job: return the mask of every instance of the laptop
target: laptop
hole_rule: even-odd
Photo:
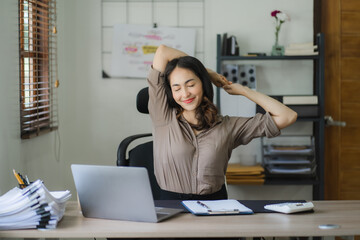
[[[155,207],[149,179],[147,169],[143,167],[126,167],[108,166],[92,165],[72,164],[71,168],[83,216],[85,217],[146,222],[159,222],[171,217],[181,212],[183,209],[167,208],[161,208]]]

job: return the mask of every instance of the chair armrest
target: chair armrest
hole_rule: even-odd
[[[135,140],[140,138],[152,136],[152,134],[151,133],[148,133],[144,134],[139,134],[130,136],[121,141],[118,148],[117,155],[117,163],[116,161],[117,166],[129,166],[129,159],[126,158],[126,152],[129,145],[129,144]]]

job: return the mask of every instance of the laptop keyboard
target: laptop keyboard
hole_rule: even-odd
[[[169,213],[157,213],[157,217],[158,219],[163,217],[169,215]]]
[[[169,215],[169,213],[167,212],[161,211],[165,208],[161,207],[155,207],[157,216],[158,219],[165,216]]]

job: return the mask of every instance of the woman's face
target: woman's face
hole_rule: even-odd
[[[199,106],[202,101],[203,97],[203,93],[202,84],[201,80],[190,70],[183,68],[176,67],[169,76],[171,91],[172,89],[172,94],[175,101],[178,104],[186,111],[194,111]]]

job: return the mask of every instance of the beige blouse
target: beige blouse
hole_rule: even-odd
[[[211,128],[200,133],[196,137],[187,121],[184,118],[176,119],[176,110],[168,106],[165,90],[163,85],[164,81],[163,74],[154,69],[151,69],[148,76],[149,90],[149,102],[148,107],[153,126],[154,148],[154,170],[159,186],[163,189],[169,191],[188,194],[209,194],[219,191],[225,180],[224,178],[229,160],[233,149],[240,145],[249,143],[254,138],[262,136],[274,137],[280,134],[280,132],[269,113],[264,114],[256,114],[253,118],[219,116],[218,120]]]

